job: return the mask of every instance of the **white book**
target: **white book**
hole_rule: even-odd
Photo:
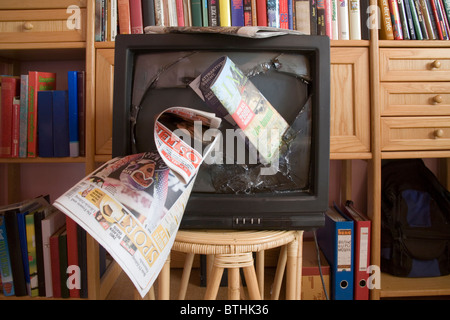
[[[339,40],[349,40],[349,19],[348,4],[348,0],[339,0],[338,16],[339,26]]]
[[[361,25],[360,0],[349,0],[349,10],[350,36],[350,40],[361,40]]]
[[[332,36],[332,40],[336,40],[339,39],[339,30],[338,11],[338,4],[339,0],[331,0],[331,18]]]

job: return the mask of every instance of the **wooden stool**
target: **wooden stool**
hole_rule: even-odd
[[[250,299],[263,299],[264,277],[264,250],[281,247],[281,250],[273,286],[272,299],[278,299],[284,272],[286,265],[286,299],[300,299],[301,287],[302,251],[303,231],[230,231],[208,230],[180,230],[177,235],[172,250],[187,253],[180,286],[179,299],[184,299],[195,254],[202,254],[215,257],[208,277],[205,299],[215,299],[217,295],[224,268],[228,269],[228,299],[239,299],[241,290],[239,272],[239,268],[243,268]],[[168,298],[168,288],[170,284],[167,279],[161,285],[166,294],[160,298]],[[256,252],[256,271],[253,257],[252,252]]]

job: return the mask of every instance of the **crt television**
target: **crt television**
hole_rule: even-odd
[[[290,34],[261,38],[252,38],[216,33],[169,33],[162,34],[120,35],[116,38],[113,109],[113,157],[155,150],[153,127],[155,116],[168,107],[181,106],[213,112],[191,87],[192,81],[220,57],[226,56],[231,59],[256,87],[290,126],[283,137],[277,163],[262,174],[261,168],[267,169],[267,163],[262,163],[250,153],[248,145],[239,135],[226,135],[234,126],[224,119],[221,125],[223,145],[231,142],[232,148],[223,148],[223,161],[201,165],[180,226],[186,229],[297,229],[310,230],[324,225],[324,213],[328,205],[329,161],[330,53],[328,37]],[[241,158],[242,145],[247,153]]]

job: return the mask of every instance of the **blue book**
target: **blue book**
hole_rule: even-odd
[[[63,90],[54,90],[53,93],[53,143],[54,157],[70,157],[69,142],[69,115],[68,106],[67,91]]]
[[[2,282],[3,292],[4,296],[11,296],[15,295],[13,279],[13,275],[11,265],[7,236],[6,232],[5,219],[4,215],[0,215],[0,273]]]
[[[78,122],[78,99],[77,76],[78,71],[68,71],[68,100],[69,122],[69,139],[70,157],[79,157],[79,145]]]
[[[54,157],[53,146],[53,124],[52,117],[53,109],[53,96],[52,91],[39,91],[38,94],[37,110],[38,116],[38,129],[37,127],[38,135],[38,155],[41,157]]]
[[[243,0],[231,0],[231,25],[234,26],[244,26],[244,9]]]
[[[336,300],[353,300],[353,293],[354,287],[353,283],[354,275],[354,265],[353,260],[354,248],[354,225],[353,221],[342,215],[333,208],[328,208],[325,217],[325,225],[317,231],[318,242],[330,266],[331,274],[330,284],[331,290],[331,299]]]

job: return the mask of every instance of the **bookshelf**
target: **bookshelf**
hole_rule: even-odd
[[[387,151],[383,140],[385,133],[380,121],[388,117],[401,123],[405,116],[385,115],[380,107],[385,103],[382,97],[382,87],[386,84],[394,87],[402,84],[425,85],[433,87],[437,85],[442,89],[443,105],[449,106],[450,81],[447,77],[437,78],[433,75],[424,77],[417,75],[410,77],[386,80],[382,75],[383,55],[386,49],[395,54],[406,52],[414,56],[425,56],[424,69],[436,60],[440,60],[440,68],[450,74],[449,57],[450,41],[440,40],[379,40],[378,29],[370,29],[370,40],[331,40],[331,53],[331,160],[339,163],[343,177],[340,187],[341,200],[351,199],[355,192],[353,182],[354,160],[367,162],[366,176],[355,179],[367,179],[367,200],[366,211],[372,220],[372,264],[379,265],[380,256],[381,202],[381,167],[383,159],[410,158],[418,157],[438,159],[440,176],[446,186],[450,186],[450,176],[448,169],[450,154],[450,142],[444,140],[438,148],[411,147],[407,150],[396,148]],[[19,2],[12,0],[3,0],[0,4],[0,58],[20,63],[34,61],[45,61],[74,60],[83,61],[86,73],[86,153],[85,157],[69,158],[0,159],[0,166],[7,166],[6,184],[10,195],[9,202],[19,200],[21,187],[17,179],[22,165],[50,164],[59,163],[70,168],[71,164],[84,164],[86,173],[92,172],[98,164],[111,158],[112,89],[114,66],[114,42],[95,42],[95,0],[43,0],[39,1],[27,0]],[[75,32],[68,37],[61,32],[72,32],[58,29],[54,31],[22,30],[5,35],[4,25],[14,21],[7,13],[11,11],[25,22],[26,18],[35,19],[34,11],[58,10],[60,18],[67,7],[76,4],[83,10],[82,29]],[[371,299],[442,295],[450,295],[450,277],[420,279],[402,279],[382,273],[381,280],[381,289],[371,291]],[[104,299],[122,270],[113,262],[101,278],[99,272],[98,243],[88,236],[88,285],[89,299]],[[431,115],[428,111],[409,117],[422,117],[422,124],[431,116],[441,117],[445,122],[449,116],[447,112]],[[47,12],[40,12],[40,20],[50,19]],[[44,32],[35,38],[21,34]],[[47,24],[61,29],[61,22],[52,22]],[[407,61],[407,56],[400,56],[396,61]],[[371,5],[376,5],[376,0],[371,0]],[[404,62],[407,67],[412,62]]]

